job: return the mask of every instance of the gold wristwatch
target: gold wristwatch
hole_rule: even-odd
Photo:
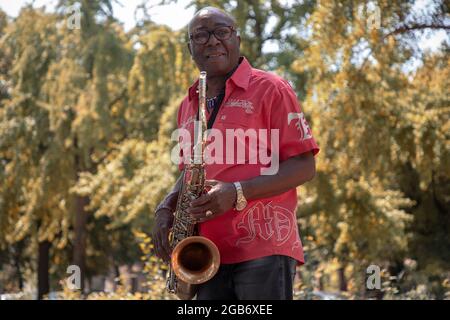
[[[237,196],[236,201],[235,208],[237,211],[241,211],[244,210],[247,205],[247,201],[243,193],[243,190],[241,185],[240,182],[234,182],[234,185],[236,189]]]

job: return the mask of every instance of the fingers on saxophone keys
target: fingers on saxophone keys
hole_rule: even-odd
[[[198,223],[207,221],[213,218],[214,213],[212,210],[208,209],[206,210],[205,210],[200,213],[193,215],[191,215],[196,222]]]
[[[207,210],[206,209],[193,213],[190,214],[192,218],[193,219],[197,221],[204,219],[204,218],[208,216],[206,216],[206,212]]]
[[[192,208],[193,207],[201,206],[207,203],[211,200],[211,195],[205,194],[196,199],[191,201],[190,207]]]
[[[204,213],[208,210],[209,210],[212,205],[211,203],[207,202],[207,203],[195,205],[191,205],[191,206],[188,210],[189,214],[193,215],[197,215],[204,216]]]

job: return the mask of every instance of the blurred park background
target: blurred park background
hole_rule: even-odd
[[[198,73],[187,51],[186,24],[197,9],[207,5],[222,7],[236,17],[242,39],[242,52],[255,67],[275,72],[289,80],[296,91],[321,149],[317,159],[317,175],[313,181],[299,188],[298,222],[306,255],[306,264],[298,269],[295,299],[450,299],[450,131],[449,2],[434,0],[344,0],[340,1],[298,0],[234,0],[154,1],[74,0],[42,1],[19,1],[1,0],[0,5],[0,296],[4,299],[174,299],[165,292],[165,267],[152,254],[150,235],[154,208],[173,184],[178,170],[169,158],[173,143],[170,136],[176,125],[176,112],[182,98]],[[82,278],[80,290],[71,290],[67,285],[69,265],[80,266]],[[370,264],[381,269],[381,289],[369,290],[366,285]],[[14,13],[7,12],[13,5]]]

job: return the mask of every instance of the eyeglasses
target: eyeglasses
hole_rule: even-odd
[[[230,26],[218,26],[220,27],[216,27],[213,31],[203,30],[201,30],[189,35],[189,39],[194,40],[192,41],[196,44],[203,45],[207,43],[209,40],[212,33],[216,38],[217,39],[221,41],[230,39],[231,35],[237,30],[234,27]]]

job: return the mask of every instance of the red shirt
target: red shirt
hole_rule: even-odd
[[[272,164],[261,161],[251,161],[260,150],[279,157],[279,163],[293,156],[312,151],[315,156],[319,150],[301,110],[295,93],[287,81],[274,74],[253,68],[246,59],[242,58],[240,65],[226,82],[225,95],[212,128],[223,135],[223,140],[227,138],[227,129],[252,130],[258,134],[267,132],[265,143],[250,144],[250,138],[237,138],[234,145],[227,145],[225,141],[223,151],[216,148],[208,153],[211,159],[215,159],[214,163],[206,163],[206,178],[229,182],[243,181],[261,175],[264,168],[270,168]],[[268,198],[254,200],[248,199],[248,206],[240,212],[233,209],[211,220],[199,224],[199,234],[213,241],[219,248],[222,264],[235,263],[272,255],[284,255],[294,257],[301,265],[304,261],[302,245],[299,235],[296,216],[297,196],[296,187],[284,193]],[[196,117],[198,106],[197,81],[189,90],[178,111],[178,127],[193,132],[193,122]],[[237,150],[238,146],[245,149],[245,159],[239,163]],[[216,138],[209,141],[209,146],[216,142]],[[255,151],[252,158],[251,151]],[[180,169],[184,168],[182,163]]]

